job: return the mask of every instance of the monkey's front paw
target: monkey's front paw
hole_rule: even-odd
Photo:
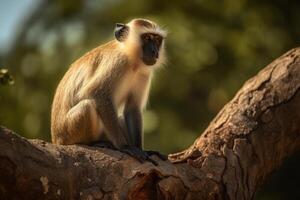
[[[146,152],[148,156],[150,156],[155,155],[159,157],[160,159],[166,161],[164,160],[168,160],[168,156],[165,155],[160,153],[161,152],[149,150],[144,151]]]
[[[133,157],[139,161],[139,162],[144,163],[146,161],[148,161],[155,165],[158,165],[158,163],[149,156],[148,153],[136,147],[132,146],[124,146],[120,151],[129,155]]]

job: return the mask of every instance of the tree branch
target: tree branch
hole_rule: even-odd
[[[162,161],[155,157],[159,165],[155,166],[148,162],[141,164],[130,157],[117,151],[81,145],[60,146],[51,144],[38,140],[27,140],[2,127],[0,131],[0,199],[143,199],[252,199],[256,191],[270,173],[281,165],[284,159],[300,149],[300,91],[300,47],[290,51],[276,60],[265,68],[254,77],[247,81],[236,95],[220,112],[201,136],[187,150],[168,156],[171,161]]]

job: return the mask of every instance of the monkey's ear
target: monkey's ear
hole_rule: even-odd
[[[125,38],[126,40],[128,34],[129,28],[127,25],[120,23],[116,23],[115,28],[115,32],[114,30],[115,37],[118,41],[123,42],[121,41],[125,41]]]

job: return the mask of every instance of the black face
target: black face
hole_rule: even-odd
[[[152,33],[145,33],[141,35],[142,44],[142,48],[143,52],[142,59],[145,65],[154,65],[159,57],[159,53],[162,43],[163,38],[160,35]]]

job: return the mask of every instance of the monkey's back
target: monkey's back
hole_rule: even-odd
[[[113,60],[114,58],[110,57],[106,50],[109,49],[110,51],[115,48],[116,43],[115,41],[111,41],[88,52],[81,57],[72,64],[59,83],[55,93],[52,106],[51,117],[51,129],[52,141],[55,142],[56,136],[60,134],[64,134],[67,130],[64,123],[67,114],[69,110],[84,98],[90,98],[80,93],[81,91],[85,91],[89,84],[89,80],[97,78],[95,75],[97,75],[96,70],[103,70],[109,67],[105,65],[109,63],[107,60]]]

